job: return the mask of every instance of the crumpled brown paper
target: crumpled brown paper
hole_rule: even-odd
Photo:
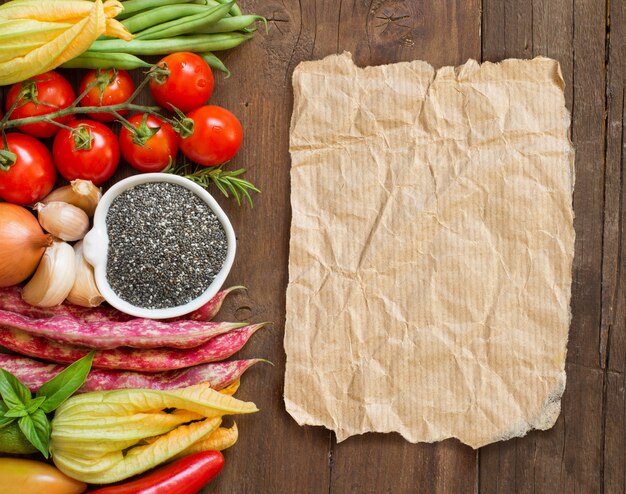
[[[568,136],[570,118],[564,104],[563,82],[557,61],[542,58],[480,64],[471,60],[461,67],[436,70],[420,61],[357,69],[348,53],[298,65],[293,76],[295,96],[290,138],[293,217],[291,231],[285,343],[287,356],[285,406],[299,424],[322,425],[335,431],[339,441],[367,431],[398,432],[411,442],[429,442],[454,437],[473,447],[551,427],[557,419],[566,378],[564,369],[570,313],[569,308],[574,238],[572,202],[573,152]]]

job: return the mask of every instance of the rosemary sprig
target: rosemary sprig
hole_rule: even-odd
[[[223,165],[208,167],[194,164],[185,159],[178,163],[173,163],[163,171],[182,176],[196,183],[204,188],[207,188],[213,184],[228,198],[231,194],[236,200],[239,206],[243,195],[246,199],[252,208],[253,202],[251,197],[249,191],[260,193],[260,190],[250,182],[240,177],[247,171],[242,168],[233,171],[225,170]]]

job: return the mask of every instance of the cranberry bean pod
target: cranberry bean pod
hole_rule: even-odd
[[[186,387],[204,382],[208,382],[213,389],[220,390],[230,385],[242,376],[245,371],[263,359],[248,359],[204,364],[181,370],[153,373],[92,369],[85,382],[78,392],[85,392],[121,389],[138,389],[171,390]],[[33,392],[37,391],[42,384],[51,379],[66,367],[60,364],[43,363],[29,358],[15,355],[0,354],[0,367],[14,374]]]
[[[5,288],[0,288],[0,310],[4,310],[18,313],[28,317],[39,318],[45,318],[57,315],[63,315],[80,319],[83,323],[108,321],[121,322],[128,321],[136,318],[109,307],[103,306],[95,308],[85,308],[69,304],[65,304],[48,308],[33,307],[22,300],[21,295],[21,289],[17,286]],[[219,311],[226,296],[235,290],[245,288],[240,286],[233,286],[222,291],[215,295],[207,304],[185,316],[185,318],[202,321],[211,321]]]
[[[16,329],[37,336],[44,337],[57,342],[77,345],[100,350],[113,349],[124,346],[136,348],[155,348],[159,347],[190,348],[205,343],[214,337],[245,325],[245,323],[211,322],[184,320],[166,322],[137,318],[122,322],[102,321],[92,321],[86,324],[72,316],[58,315],[48,318],[34,319],[12,312],[0,310],[0,326]]]
[[[260,323],[233,330],[228,333],[217,336],[197,347],[188,349],[173,349],[167,348],[143,349],[121,348],[97,351],[94,357],[92,367],[97,368],[151,372],[157,372],[190,367],[205,363],[219,361],[229,357],[241,349],[253,333],[266,324]],[[0,326],[0,344],[15,352],[49,361],[60,363],[72,363],[87,354],[88,348],[55,342],[41,337],[36,336],[5,326]]]

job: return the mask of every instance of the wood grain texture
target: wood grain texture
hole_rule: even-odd
[[[201,492],[210,493],[425,493],[626,492],[626,399],[624,376],[626,364],[626,308],[624,143],[626,50],[626,2],[614,0],[414,0],[241,0],[242,9],[267,16],[270,31],[260,32],[253,41],[222,55],[234,75],[230,80],[217,75],[213,103],[226,106],[239,116],[245,129],[244,145],[235,163],[249,169],[247,177],[263,189],[251,211],[215,194],[230,216],[238,238],[238,256],[228,282],[247,285],[248,291],[229,296],[219,317],[224,320],[272,321],[274,325],[255,335],[238,357],[267,357],[275,366],[257,365],[242,378],[241,398],[255,400],[262,412],[238,419],[241,436],[235,448],[225,452],[227,465],[218,478]],[[333,434],[321,428],[300,427],[285,413],[282,395],[285,357],[282,345],[290,215],[288,133],[292,105],[291,74],[298,62],[350,50],[359,66],[420,58],[438,66],[463,63],[469,58],[498,61],[508,57],[530,58],[541,54],[559,60],[566,85],[566,103],[572,114],[572,137],[576,150],[575,226],[577,235],[572,294],[572,319],[567,365],[568,382],[560,417],[553,429],[485,447],[477,453],[455,441],[413,446],[396,435],[367,434],[336,444]],[[133,173],[124,164],[111,182]],[[77,83],[81,72],[65,72]],[[151,101],[146,93],[140,101]]]
[[[624,152],[625,140],[624,136],[626,76],[623,64],[626,57],[626,2],[612,2],[609,14],[609,31],[607,41],[607,64],[606,109],[606,141],[605,164],[606,169],[605,192],[604,236],[602,294],[601,349],[601,366],[623,373],[626,369],[626,317],[626,275],[624,250],[626,246],[624,234],[625,195],[624,170],[625,163]]]
[[[626,71],[623,64],[626,59],[626,2],[611,2],[608,20],[607,55],[607,91],[605,167],[606,171],[602,295],[601,346],[601,363],[605,373],[604,404],[603,488],[605,493],[626,492],[626,457],[625,453],[626,441],[625,433],[626,411],[624,374],[626,365],[626,274],[625,258],[626,238],[624,228],[625,214],[625,194],[626,144],[624,123],[626,119]]]
[[[576,151],[576,186],[574,194],[575,226],[577,237],[573,271],[572,316],[566,369],[568,382],[562,405],[562,415],[551,431],[530,433],[527,437],[489,446],[481,450],[479,462],[481,492],[544,492],[548,489],[554,492],[600,492],[607,486],[605,468],[609,455],[614,461],[613,470],[623,472],[624,453],[613,456],[623,444],[623,420],[616,438],[605,443],[605,429],[609,424],[617,426],[613,417],[607,423],[607,376],[603,366],[606,343],[601,340],[600,323],[608,325],[616,312],[607,308],[608,299],[616,298],[620,259],[617,249],[621,230],[615,226],[619,224],[622,191],[619,160],[605,155],[606,130],[604,113],[607,88],[605,56],[608,16],[604,3],[592,1],[557,1],[505,2],[486,0],[483,4],[483,58],[493,60],[514,56],[548,56],[559,60],[566,85],[566,101],[572,115],[572,138]],[[611,379],[611,391],[618,391],[617,397],[610,394],[609,403],[616,409],[617,417],[623,416],[623,385],[619,401],[619,380]],[[531,13],[524,22],[515,23],[522,3]],[[623,76],[623,63],[614,60],[615,70]],[[510,31],[505,27],[516,23],[516,28]],[[618,489],[604,492],[624,492]],[[620,145],[616,141],[613,151]],[[611,222],[607,231],[607,220]]]

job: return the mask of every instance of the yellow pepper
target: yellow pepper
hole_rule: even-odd
[[[44,2],[40,0],[13,0],[0,6],[0,44],[3,48],[0,58],[0,85],[12,84],[51,70],[86,51],[101,34],[129,40],[133,37],[120,22],[113,18],[123,10],[122,4],[117,0],[94,0],[57,0],[53,2]]]
[[[22,494],[79,494],[85,491],[87,486],[82,482],[70,478],[49,464],[33,460],[10,458],[0,458],[0,494],[13,494],[18,492]]]

